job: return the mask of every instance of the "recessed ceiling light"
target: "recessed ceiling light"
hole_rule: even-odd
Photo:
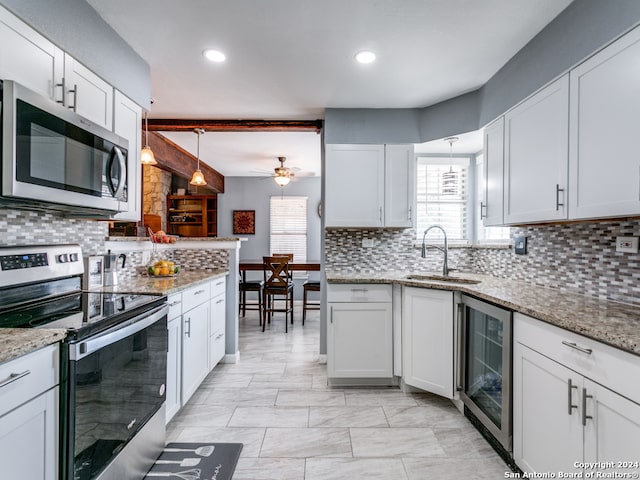
[[[363,64],[367,64],[371,63],[375,61],[376,57],[375,53],[374,53],[370,51],[361,51],[361,52],[356,53],[355,58],[358,62]]]
[[[209,60],[213,62],[223,62],[227,59],[226,58],[225,54],[217,50],[211,49],[206,49],[208,50],[204,50],[203,55]]]

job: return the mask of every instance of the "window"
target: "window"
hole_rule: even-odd
[[[307,197],[289,196],[272,196],[270,199],[270,253],[293,253],[296,261],[306,261],[307,249]]]
[[[476,235],[477,243],[481,244],[494,243],[508,243],[510,238],[510,227],[485,227],[481,218],[480,208],[484,197],[485,181],[483,155],[479,153],[476,157],[476,192],[475,213]]]
[[[418,157],[417,166],[417,238],[421,241],[425,229],[432,225],[441,225],[447,233],[448,240],[454,242],[465,243],[469,242],[469,230],[468,205],[470,200],[468,184],[469,170],[469,158],[427,157]],[[443,235],[438,231],[432,231],[429,238],[436,238]]]

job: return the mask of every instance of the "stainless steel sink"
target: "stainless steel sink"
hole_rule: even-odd
[[[464,277],[449,275],[448,276],[428,274],[411,274],[405,278],[409,280],[428,281],[437,281],[450,283],[467,284],[478,284],[482,282],[479,280]]]

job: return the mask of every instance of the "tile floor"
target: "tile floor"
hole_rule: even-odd
[[[329,388],[326,384],[326,365],[318,364],[319,340],[319,312],[309,312],[305,326],[300,325],[301,313],[297,305],[295,325],[285,335],[282,317],[278,316],[263,334],[259,328],[256,311],[240,319],[240,364],[220,364],[214,369],[188,403],[167,427],[168,441],[193,442],[197,441],[242,442],[244,446],[233,480],[376,480],[428,480],[468,478],[493,480],[503,477],[508,468],[480,435],[449,401],[429,394],[407,394],[393,388]]]

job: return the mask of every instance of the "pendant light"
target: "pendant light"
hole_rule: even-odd
[[[197,169],[195,170],[189,183],[195,186],[203,186],[208,185],[201,170],[200,169],[199,164],[200,160],[199,156],[200,144],[200,135],[204,134],[204,129],[200,128],[195,128],[194,132],[197,136]]]
[[[459,180],[458,182],[459,173],[457,171],[453,171],[452,166],[452,149],[453,145],[458,139],[458,137],[450,137],[445,139],[450,145],[450,167],[449,171],[443,173],[442,178],[442,195],[458,195]]]
[[[154,154],[149,146],[148,137],[148,114],[145,110],[145,145],[142,149],[140,158],[142,165],[157,165]]]

